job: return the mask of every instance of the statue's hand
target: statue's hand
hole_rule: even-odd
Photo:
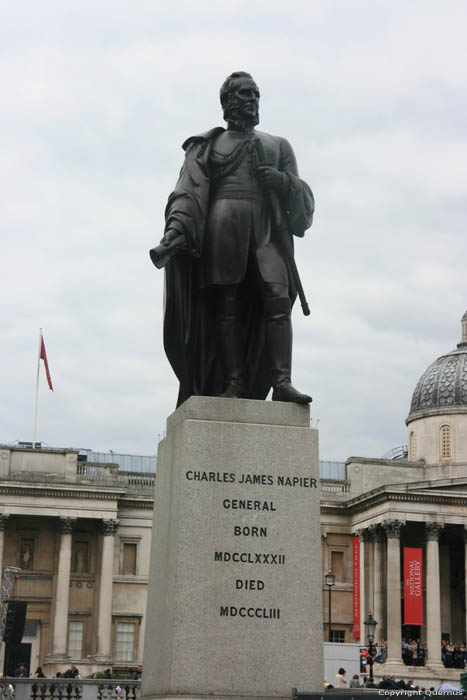
[[[285,174],[273,167],[265,165],[259,165],[257,168],[258,177],[261,183],[268,191],[272,191],[281,194],[285,193],[288,185],[288,179]]]
[[[168,247],[176,243],[176,248],[186,248],[186,243],[183,235],[178,232],[178,231],[173,229],[169,229],[164,235],[160,242],[163,245]]]

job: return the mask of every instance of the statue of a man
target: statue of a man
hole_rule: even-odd
[[[203,134],[191,137],[184,142],[185,160],[178,182],[167,203],[165,234],[156,251],[176,252],[166,266],[164,344],[168,358],[180,382],[178,405],[191,395],[265,399],[272,385],[274,401],[310,403],[311,397],[296,390],[291,383],[292,335],[291,310],[296,294],[296,286],[291,271],[293,260],[292,235],[302,236],[312,222],[314,202],[311,190],[299,177],[294,152],[287,140],[254,130],[259,121],[259,89],[249,73],[237,72],[229,76],[221,87],[220,96],[227,128],[217,127]]]

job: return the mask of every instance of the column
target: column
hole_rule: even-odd
[[[383,588],[383,551],[385,538],[384,531],[378,526],[374,526],[374,558],[373,581],[374,601],[373,616],[377,623],[375,631],[375,640],[379,645],[384,636],[384,611]]]
[[[53,624],[52,655],[58,657],[66,657],[67,653],[67,642],[68,620],[70,577],[72,545],[72,528],[77,519],[65,517],[59,518],[61,535],[56,587],[56,597],[55,612]]]
[[[467,528],[464,527],[464,575],[465,597],[465,626],[466,630],[465,635],[465,639],[467,639]]]
[[[388,656],[386,664],[402,664],[401,651],[401,644],[402,640],[401,629],[401,578],[400,555],[400,530],[403,523],[397,520],[388,520],[383,523],[387,539],[387,640]]]
[[[366,574],[368,569],[366,565],[366,560],[370,538],[370,532],[366,529],[362,529],[357,532],[360,542],[360,644],[366,644],[365,631],[365,627],[364,623],[368,611],[367,609],[368,583]]]
[[[437,667],[444,668],[441,659],[441,629],[440,606],[440,584],[439,561],[439,538],[442,527],[441,523],[434,522],[425,524],[426,542],[426,609],[427,641],[427,659],[429,667]]]
[[[366,580],[367,593],[366,597],[367,603],[367,613],[371,612],[374,618],[374,571],[375,529],[373,525],[368,528],[368,552],[367,581]]]
[[[4,540],[4,536],[7,523],[10,514],[0,514],[0,585],[3,579],[3,562]]]
[[[114,548],[114,538],[119,524],[119,520],[106,520],[102,522],[102,546],[101,569],[99,596],[99,605],[97,627],[97,657],[100,662],[109,662],[111,658],[111,627],[112,605],[113,570]]]

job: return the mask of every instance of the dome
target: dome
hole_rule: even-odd
[[[419,380],[413,393],[410,411],[407,422],[424,415],[432,415],[454,413],[467,411],[467,315],[467,311],[462,318],[462,339],[456,349],[440,357],[429,366]]]

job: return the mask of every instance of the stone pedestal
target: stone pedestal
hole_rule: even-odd
[[[159,445],[142,691],[143,697],[209,697],[290,698],[293,686],[301,690],[321,690],[323,679],[323,628],[321,594],[322,582],[319,523],[318,431],[309,428],[309,408],[292,404],[221,398],[192,397],[167,419],[167,436]]]

